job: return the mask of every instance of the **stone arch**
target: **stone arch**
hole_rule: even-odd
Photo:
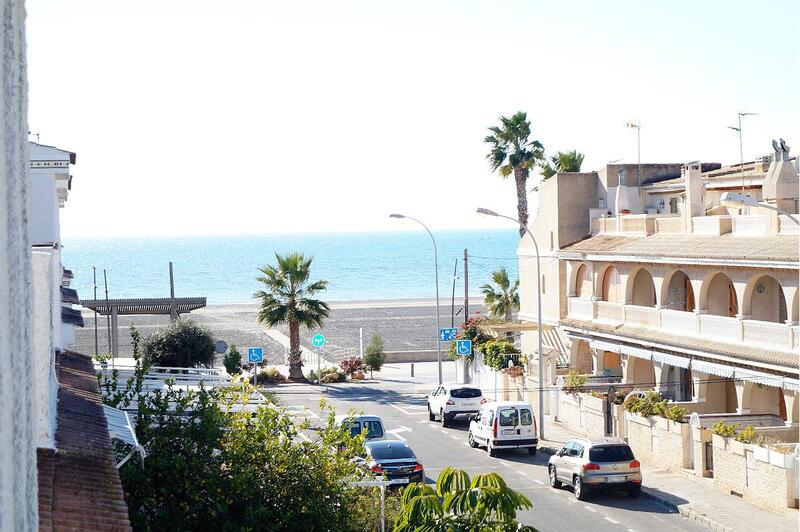
[[[592,373],[593,369],[593,361],[592,352],[589,344],[587,341],[578,339],[573,339],[570,348],[570,366],[572,367],[582,374]]]
[[[748,282],[745,288],[743,302],[742,314],[746,315],[755,320],[770,322],[785,323],[788,318],[788,311],[783,289],[779,281],[770,274],[755,274]]]
[[[593,295],[593,285],[588,265],[584,263],[581,263],[576,270],[574,280],[574,292],[576,297],[587,298],[591,298]]]
[[[635,305],[649,307],[654,307],[657,303],[656,291],[654,282],[651,274],[646,268],[640,267],[633,271],[628,277],[626,289],[626,300]]]
[[[790,308],[790,319],[796,324],[800,318],[800,287],[794,291],[793,300],[792,304]]]
[[[663,282],[659,301],[662,308],[691,312],[695,310],[696,306],[696,300],[690,277],[682,270],[671,270],[665,277]]]
[[[654,388],[656,383],[655,369],[652,360],[645,359],[632,356],[628,356],[624,370],[624,382],[631,384],[635,384],[645,388]]]
[[[599,292],[603,301],[618,303],[625,303],[625,294],[619,270],[614,265],[609,265],[604,268],[600,276],[600,288]]]
[[[700,308],[706,310],[708,314],[731,317],[735,316],[739,314],[738,305],[738,301],[735,287],[730,278],[725,274],[721,272],[712,272],[705,277],[702,284],[700,296]]]
[[[776,387],[754,383],[748,383],[745,388],[740,407],[751,414],[767,414],[780,415],[780,397],[782,394],[782,390]]]

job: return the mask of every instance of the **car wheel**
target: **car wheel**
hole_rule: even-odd
[[[443,427],[448,427],[449,425],[449,420],[448,418],[443,411],[444,410],[440,410],[440,420]]]
[[[580,476],[575,476],[574,481],[574,494],[577,499],[582,501],[586,499],[588,494],[586,488],[584,487]]]
[[[557,489],[562,487],[562,482],[557,479],[556,470],[554,465],[549,465],[549,476],[551,488],[552,487]]]
[[[636,498],[640,496],[641,494],[641,486],[636,486],[628,491],[628,496],[632,498]]]
[[[469,432],[468,435],[468,442],[471,448],[476,448],[479,446],[478,445],[475,441],[472,432]]]
[[[429,421],[435,421],[435,416],[431,410],[430,405],[429,403],[428,405]]]
[[[491,443],[487,441],[487,452],[490,457],[495,457],[498,455],[497,454],[494,448],[491,444]]]
[[[536,455],[537,451],[537,448],[535,447],[529,447],[528,450],[528,454],[531,456]]]

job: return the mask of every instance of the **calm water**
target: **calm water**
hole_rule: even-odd
[[[63,251],[63,263],[76,274],[73,283],[82,298],[92,298],[92,266],[98,267],[98,297],[102,297],[102,268],[107,270],[110,298],[169,296],[168,262],[173,261],[177,297],[207,296],[209,304],[249,303],[257,286],[257,267],[274,262],[274,253],[297,251],[314,256],[312,279],[327,279],[330,286],[323,297],[330,301],[423,298],[434,298],[433,251],[429,236],[422,232],[399,232],[395,233],[367,233],[168,237],[65,240]],[[478,295],[478,286],[488,281],[492,271],[504,265],[513,279],[519,274],[515,252],[518,240],[517,230],[445,231],[435,232],[439,253],[440,297],[444,300],[451,296],[454,262],[459,258],[456,297],[463,295],[463,251],[466,247],[470,251],[469,275],[470,295]]]

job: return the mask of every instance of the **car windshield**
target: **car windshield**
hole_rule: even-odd
[[[379,421],[375,420],[368,420],[363,422],[364,426],[367,431],[366,438],[373,438],[382,437],[384,434],[382,425]]]
[[[518,412],[516,408],[508,408],[499,411],[499,424],[502,426],[518,426]]]
[[[479,389],[471,388],[459,388],[451,390],[450,394],[453,398],[464,399],[481,397],[482,393]]]
[[[358,436],[361,432],[361,426],[359,422],[355,421],[347,421],[343,423],[343,427],[349,432],[352,437]]]
[[[591,462],[617,462],[632,461],[634,456],[629,446],[625,445],[610,445],[606,446],[595,446],[590,449],[589,458]]]
[[[370,453],[372,458],[376,460],[397,459],[414,459],[415,456],[411,449],[407,446],[377,446],[371,448]]]

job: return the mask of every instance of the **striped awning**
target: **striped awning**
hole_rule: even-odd
[[[734,373],[734,367],[693,359],[691,362],[691,370],[701,372],[727,378],[733,377]]]
[[[691,359],[686,357],[682,357],[664,353],[657,351],[653,351],[652,355],[652,359],[654,362],[658,362],[672,366],[687,369],[690,365]]]

